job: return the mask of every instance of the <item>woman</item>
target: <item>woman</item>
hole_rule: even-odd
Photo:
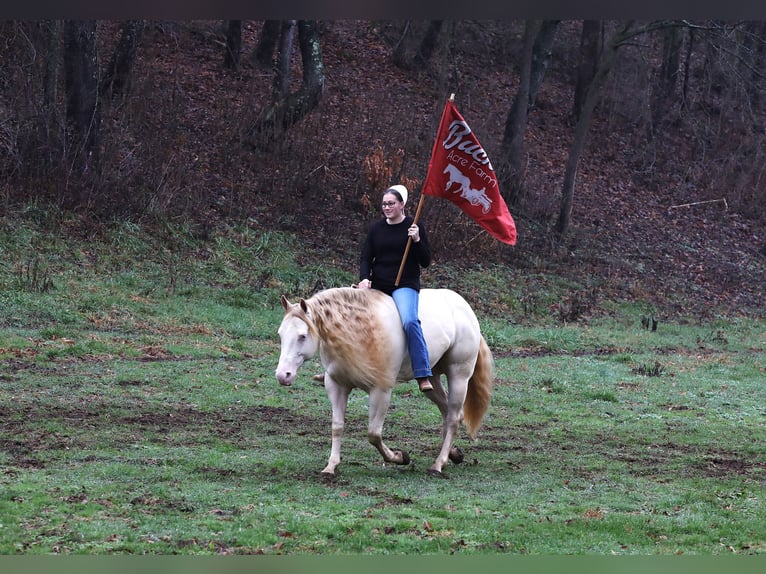
[[[413,218],[403,213],[408,196],[407,188],[402,185],[394,185],[385,191],[382,202],[382,208],[385,219],[377,220],[370,225],[362,250],[360,260],[360,281],[357,288],[372,288],[385,292],[393,297],[404,327],[414,375],[422,392],[434,390],[430,380],[432,375],[427,348],[418,316],[420,281],[420,268],[429,266],[431,259],[431,253],[425,228],[415,224]],[[395,284],[408,239],[413,239],[399,283]]]

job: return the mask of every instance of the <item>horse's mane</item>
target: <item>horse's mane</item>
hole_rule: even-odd
[[[325,310],[328,314],[346,317],[360,313],[369,314],[371,302],[384,295],[382,292],[376,290],[345,287],[339,288],[331,288],[320,291],[309,299],[312,308]]]
[[[376,306],[385,301],[388,296],[378,290],[347,288],[333,288],[319,292],[305,301],[309,319],[309,328],[315,327],[324,348],[334,356],[342,359],[345,364],[355,372],[354,377],[359,383],[372,385],[374,379],[382,376],[382,372],[390,363],[390,335],[383,326],[375,310]]]
[[[369,330],[378,328],[377,320],[373,311],[376,302],[386,295],[376,290],[349,288],[334,288],[321,291],[316,294],[306,301],[311,317],[317,324],[324,340],[329,336],[334,339],[347,339],[356,340],[362,335],[369,334]]]
[[[385,296],[382,292],[367,289],[345,288],[331,288],[319,292],[308,299],[302,300],[300,304],[289,307],[286,311],[286,316],[297,317],[306,324],[312,337],[317,338],[326,342],[341,339],[358,339],[361,329],[375,322],[372,316],[373,303],[381,296]]]

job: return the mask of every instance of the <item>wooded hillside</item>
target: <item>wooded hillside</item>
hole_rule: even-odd
[[[450,93],[497,168],[520,234],[516,247],[495,242],[448,202],[428,199],[422,215],[432,237],[435,259],[555,270],[606,296],[642,298],[668,314],[692,312],[704,317],[722,313],[763,314],[766,282],[766,127],[764,109],[766,22],[400,21],[341,21],[293,23],[252,21],[106,22],[3,22],[0,31],[4,49],[0,62],[0,169],[3,173],[2,208],[6,215],[51,206],[79,215],[82,233],[99,233],[114,219],[129,219],[150,226],[167,219],[183,220],[205,238],[230,221],[243,221],[264,230],[278,229],[299,232],[308,247],[325,246],[339,254],[333,264],[355,269],[358,245],[368,221],[378,216],[379,193],[391,183],[404,182],[417,201],[443,105]],[[578,132],[583,136],[581,154],[572,162]],[[270,25],[275,39],[262,48]],[[529,104],[513,106],[518,93]]]

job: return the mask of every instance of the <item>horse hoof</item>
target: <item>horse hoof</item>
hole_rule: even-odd
[[[397,453],[401,458],[401,462],[400,462],[396,464],[402,465],[406,465],[410,464],[411,460],[409,454],[405,451],[396,451]]]
[[[337,479],[337,475],[333,473],[327,472],[321,472],[320,475],[322,482],[327,483],[334,483]]]
[[[455,464],[461,464],[464,460],[464,455],[461,449],[457,447],[453,447],[450,451],[448,456],[450,460]]]
[[[446,475],[442,472],[438,470],[434,469],[429,469],[428,472],[429,476],[435,477],[438,478],[446,478]]]

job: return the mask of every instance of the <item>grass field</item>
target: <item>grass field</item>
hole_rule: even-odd
[[[339,478],[332,484],[320,479],[330,445],[330,407],[322,386],[309,378],[321,370],[318,361],[305,366],[293,388],[279,387],[273,375],[278,355],[279,295],[308,296],[317,288],[351,284],[355,264],[323,253],[302,261],[294,239],[241,225],[203,242],[181,228],[150,236],[137,226],[118,224],[94,238],[61,240],[72,230],[51,229],[29,218],[4,225],[0,237],[0,554],[250,554],[671,555],[766,554],[766,323],[747,318],[725,317],[704,324],[683,317],[661,322],[656,332],[641,327],[646,304],[602,300],[590,319],[562,325],[548,306],[572,286],[546,279],[533,308],[521,305],[524,281],[505,281],[519,291],[497,290],[503,269],[476,270],[464,294],[481,300],[480,322],[496,358],[497,380],[492,403],[478,442],[458,439],[467,461],[446,467],[446,480],[426,474],[438,447],[439,415],[411,382],[396,388],[384,431],[389,445],[409,451],[413,461],[408,467],[385,466],[366,439],[367,397],[352,393]],[[444,268],[445,285],[461,291],[458,274]]]

